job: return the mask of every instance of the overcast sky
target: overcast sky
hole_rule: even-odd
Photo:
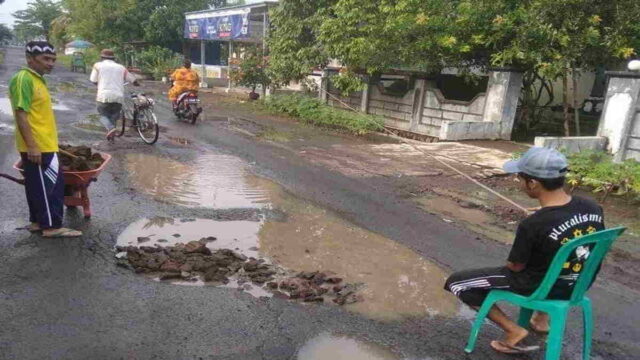
[[[12,26],[15,19],[10,15],[15,11],[22,10],[27,8],[27,3],[31,0],[6,0],[0,7],[0,23],[5,24]]]

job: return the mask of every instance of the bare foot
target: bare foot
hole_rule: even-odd
[[[548,333],[550,328],[549,325],[549,317],[547,313],[535,311],[530,321],[530,326],[533,331],[540,333]]]
[[[526,329],[519,327],[517,327],[514,331],[506,332],[504,337],[501,341],[506,344],[513,346],[517,345],[518,343],[529,335],[529,333]]]
[[[37,232],[41,231],[40,225],[37,223],[31,223],[30,225],[25,228],[30,232]]]
[[[499,352],[509,354],[517,354],[531,351],[535,351],[539,349],[539,346],[525,346],[525,347],[518,345],[522,340],[527,337],[529,333],[525,328],[518,327],[512,331],[506,332],[505,336],[502,340],[498,341],[496,340],[491,342],[490,344],[493,349]]]

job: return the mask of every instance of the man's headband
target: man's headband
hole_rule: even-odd
[[[45,41],[36,41],[30,42],[26,45],[26,54],[34,56],[44,54],[49,54],[54,55],[56,54],[54,46],[49,43]]]

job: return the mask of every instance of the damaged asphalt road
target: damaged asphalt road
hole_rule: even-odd
[[[463,349],[470,326],[469,314],[437,314],[390,321],[376,320],[366,314],[335,306],[299,304],[276,298],[257,298],[234,289],[206,286],[178,286],[151,280],[116,265],[114,248],[121,233],[139,219],[159,217],[208,219],[212,220],[284,223],[300,207],[291,205],[289,213],[258,206],[207,209],[187,203],[179,205],[143,188],[131,175],[126,155],[141,154],[191,164],[204,152],[236,157],[247,164],[248,172],[278,184],[289,195],[338,219],[411,249],[447,271],[502,262],[509,248],[448,224],[398,196],[384,178],[352,179],[310,163],[291,152],[231,130],[224,121],[206,121],[193,126],[175,121],[162,94],[153,95],[159,101],[156,112],[163,128],[160,141],[154,146],[145,145],[136,136],[119,139],[114,146],[104,143],[102,134],[85,125],[95,112],[92,88],[83,74],[73,74],[59,67],[51,77],[62,142],[88,145],[113,155],[113,160],[89,190],[94,218],[85,222],[80,211],[66,213],[66,224],[84,231],[82,239],[46,240],[16,228],[26,225],[27,211],[22,188],[7,181],[0,181],[3,205],[0,209],[0,294],[0,359],[297,359],[299,353],[307,358],[332,359],[322,346],[347,347],[359,342],[368,344],[369,359],[512,359],[492,352],[487,342],[499,335],[495,328],[486,326],[475,353],[464,356]],[[632,359],[638,352],[638,293],[600,281],[592,293],[596,323],[593,354],[595,359]],[[9,173],[16,156],[13,146],[12,120],[3,101],[0,116],[0,171]],[[565,358],[580,359],[581,329],[578,312],[573,314],[566,334]],[[13,72],[22,64],[21,51],[9,49],[1,75],[2,97],[6,99],[6,85]],[[435,276],[429,280],[437,289],[444,280]],[[300,218],[311,223],[314,217]]]

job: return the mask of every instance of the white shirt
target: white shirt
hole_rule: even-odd
[[[124,82],[133,82],[136,80],[135,76],[128,71],[125,67],[112,60],[104,60],[94,65],[90,76],[90,81],[98,84],[98,88],[96,101],[104,103],[124,103]]]

